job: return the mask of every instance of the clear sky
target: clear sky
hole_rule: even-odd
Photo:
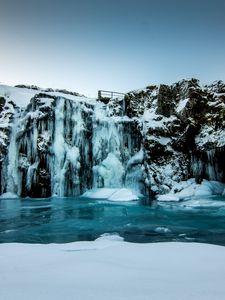
[[[206,83],[219,79],[225,80],[225,0],[94,0],[37,0],[0,0],[0,82],[10,84],[26,83],[38,85],[42,87],[65,88],[92,96],[97,96],[97,89],[104,89],[124,92],[151,84],[164,83],[172,83],[181,79],[195,77]]]

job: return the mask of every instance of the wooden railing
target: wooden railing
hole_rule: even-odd
[[[123,93],[110,91],[100,90],[98,92],[98,99],[101,100],[119,99],[119,100],[121,99],[122,100],[124,99],[124,95],[126,94]]]
[[[117,99],[119,100],[121,107],[122,111],[122,115],[126,114],[125,113],[125,95],[124,93],[109,91],[99,90],[98,93],[98,100],[106,104],[106,105],[108,104],[110,100]]]

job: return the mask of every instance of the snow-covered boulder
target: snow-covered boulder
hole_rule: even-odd
[[[190,179],[189,181],[183,182],[179,185],[179,184],[176,185],[176,189],[174,186],[170,193],[158,196],[157,199],[159,201],[178,201],[182,200],[196,196],[204,196],[219,195],[223,195],[225,188],[225,184],[220,182],[214,181],[203,180],[201,184],[197,184],[194,179]]]

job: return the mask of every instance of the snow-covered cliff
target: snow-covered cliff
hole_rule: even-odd
[[[194,177],[198,183],[204,179],[215,180],[225,182],[225,162],[224,158],[225,142],[225,84],[221,81],[217,81],[210,85],[201,87],[199,81],[195,79],[190,80],[183,80],[170,86],[165,85],[155,86],[149,86],[144,89],[129,93],[126,97],[126,110],[129,117],[137,119],[143,139],[143,147],[145,150],[145,163],[148,169],[147,173],[148,177],[146,184],[148,185],[152,193],[161,194],[169,192],[176,183],[189,178]]]
[[[220,81],[215,82],[211,85],[202,87],[196,79],[181,81],[171,86],[164,85],[156,86],[149,86],[144,89],[128,93],[125,97],[125,103],[115,99],[106,104],[96,100],[87,98],[78,94],[63,90],[41,89],[35,86],[26,86],[22,85],[15,87],[0,85],[0,193],[13,193],[23,197],[48,197],[52,195],[65,196],[80,195],[88,189],[95,187],[129,187],[141,193],[153,195],[167,193],[179,182],[194,177],[199,183],[203,178],[225,182],[225,163],[224,159],[225,139],[225,85]]]

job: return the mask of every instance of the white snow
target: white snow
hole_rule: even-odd
[[[150,108],[152,109],[145,110],[144,113],[141,118],[142,118],[142,122],[145,123],[145,130],[148,128],[156,129],[157,128],[165,127],[169,122],[173,122],[176,118],[175,116],[167,117],[165,117],[156,113],[156,108]]]
[[[214,148],[217,147],[221,147],[225,145],[225,130],[220,128],[216,130],[212,127],[207,125],[204,125],[201,129],[200,133],[196,136],[195,141],[199,148],[204,148],[204,147],[207,143],[212,144],[214,144]]]
[[[196,183],[194,178],[193,178],[186,181],[183,181],[174,185],[174,186],[170,192],[170,193],[158,196],[157,199],[159,201],[177,201],[196,196],[206,196],[217,195],[221,195],[224,193],[225,189],[225,184],[217,181],[209,181],[204,179],[200,185]]]
[[[188,300],[224,300],[225,290],[224,280],[225,276],[225,247],[205,244],[189,243],[165,243],[139,244],[123,242],[120,237],[106,235],[93,242],[78,242],[66,244],[50,244],[46,245],[34,244],[0,244],[0,268],[1,272],[0,289],[0,300],[22,300],[26,299],[39,300],[59,300],[63,299],[90,300]]]
[[[138,200],[138,196],[131,190],[126,188],[100,188],[96,189],[93,189],[86,192],[81,196],[84,197],[96,199],[106,199],[112,201],[120,201],[124,202],[127,201],[131,201]]]
[[[6,85],[4,85],[0,84],[0,95],[9,100],[12,100],[17,106],[22,107],[26,107],[30,102],[31,98],[35,96],[36,94],[43,93],[51,96],[55,96],[64,98],[72,100],[76,102],[85,102],[91,104],[96,104],[96,99],[92,98],[88,98],[83,96],[76,96],[69,94],[65,94],[61,92],[48,92],[44,90],[40,89],[36,90],[28,88],[23,88],[13,87]],[[49,105],[52,101],[50,98],[41,98],[44,102],[42,107],[45,106]]]
[[[41,104],[39,107],[42,108],[46,107],[50,107],[53,101],[53,98],[45,98],[47,97],[43,98],[40,97],[39,100],[40,98]]]
[[[13,87],[5,85],[0,85],[0,96],[2,96],[8,99],[8,100],[12,100],[17,106],[22,107],[26,107],[29,103],[31,98],[35,96],[34,95],[40,92],[41,91],[31,90],[33,89],[21,88]]]
[[[176,110],[178,113],[182,111],[185,107],[187,103],[189,100],[189,98],[184,99],[180,100],[179,104],[178,105]]]
[[[70,94],[66,94],[59,92],[43,92],[45,93],[52,96],[56,96],[62,98],[68,99],[73,101],[76,102],[85,102],[93,105],[96,104],[96,99],[94,98],[90,98],[83,96],[75,96]]]

